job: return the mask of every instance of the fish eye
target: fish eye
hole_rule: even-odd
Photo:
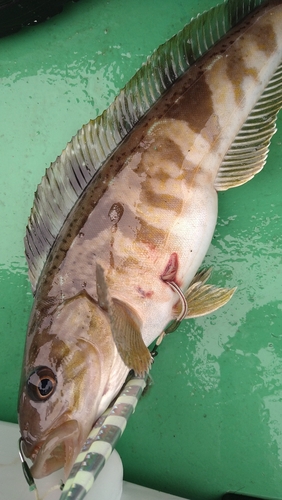
[[[27,392],[30,398],[34,401],[39,402],[43,402],[49,399],[56,389],[57,381],[56,377],[53,371],[49,367],[43,366],[39,366],[34,369],[27,380]]]

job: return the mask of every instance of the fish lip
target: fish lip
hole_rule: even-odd
[[[25,453],[25,445],[24,448],[24,452],[26,456],[31,458],[33,464],[30,469],[32,475],[35,479],[39,479],[48,475],[63,467],[64,467],[64,476],[67,477],[78,454],[83,443],[78,423],[76,420],[70,420],[63,423],[52,430],[44,440],[36,444],[28,454]]]

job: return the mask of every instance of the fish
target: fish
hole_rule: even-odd
[[[276,130],[276,117],[282,106],[282,0],[230,0],[196,17],[177,34],[154,52],[104,113],[81,128],[47,170],[37,190],[26,233],[25,248],[34,300],[28,327],[19,394],[18,408],[22,450],[33,462],[31,472],[34,478],[41,478],[63,467],[66,478],[93,425],[120,390],[130,370],[141,376],[151,370],[152,356],[149,347],[153,342],[174,331],[183,320],[213,312],[231,299],[235,289],[220,288],[207,283],[211,270],[200,269],[216,228],[218,192],[239,186],[252,179],[266,163],[271,139]]]

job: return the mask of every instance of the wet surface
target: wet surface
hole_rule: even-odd
[[[207,317],[191,320],[163,341],[152,370],[153,385],[139,403],[118,446],[123,461],[126,480],[195,500],[218,499],[228,490],[266,497],[282,497],[282,265],[282,196],[282,117],[280,112],[278,132],[273,139],[267,165],[257,177],[244,186],[220,194],[218,224],[204,266],[213,266],[212,282],[219,286],[238,287],[233,299],[221,310]],[[1,341],[0,364],[0,419],[15,422],[18,388],[25,335],[32,299],[24,257],[23,238],[34,192],[46,168],[80,127],[103,110],[153,49],[179,29],[194,15],[217,2],[194,2],[190,6],[175,0],[137,3],[124,0],[106,2],[81,0],[74,10],[70,3],[61,15],[37,27],[22,29],[18,34],[1,40],[1,110],[0,137],[1,163],[0,208],[1,212],[0,279],[0,331]]]

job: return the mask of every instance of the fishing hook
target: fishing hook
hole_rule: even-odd
[[[165,329],[164,333],[166,334],[171,333],[176,330],[179,326],[181,322],[186,316],[188,312],[188,307],[186,299],[184,294],[180,288],[175,282],[171,281],[166,281],[174,291],[178,294],[181,304],[182,308],[180,313],[176,319]]]
[[[188,305],[184,294],[180,288],[175,282],[171,281],[165,281],[178,295],[182,306],[181,311],[177,318],[171,322],[165,330],[161,333],[156,342],[150,354],[154,357],[153,358],[158,354],[157,350],[165,335],[166,335],[175,331],[179,326],[182,320],[187,316],[188,310]]]
[[[32,475],[29,467],[26,461],[25,460],[24,455],[22,449],[22,443],[23,439],[22,436],[19,440],[19,455],[22,465],[23,473],[26,480],[29,486],[30,491],[32,491],[35,489],[37,489],[35,484],[34,479]]]

